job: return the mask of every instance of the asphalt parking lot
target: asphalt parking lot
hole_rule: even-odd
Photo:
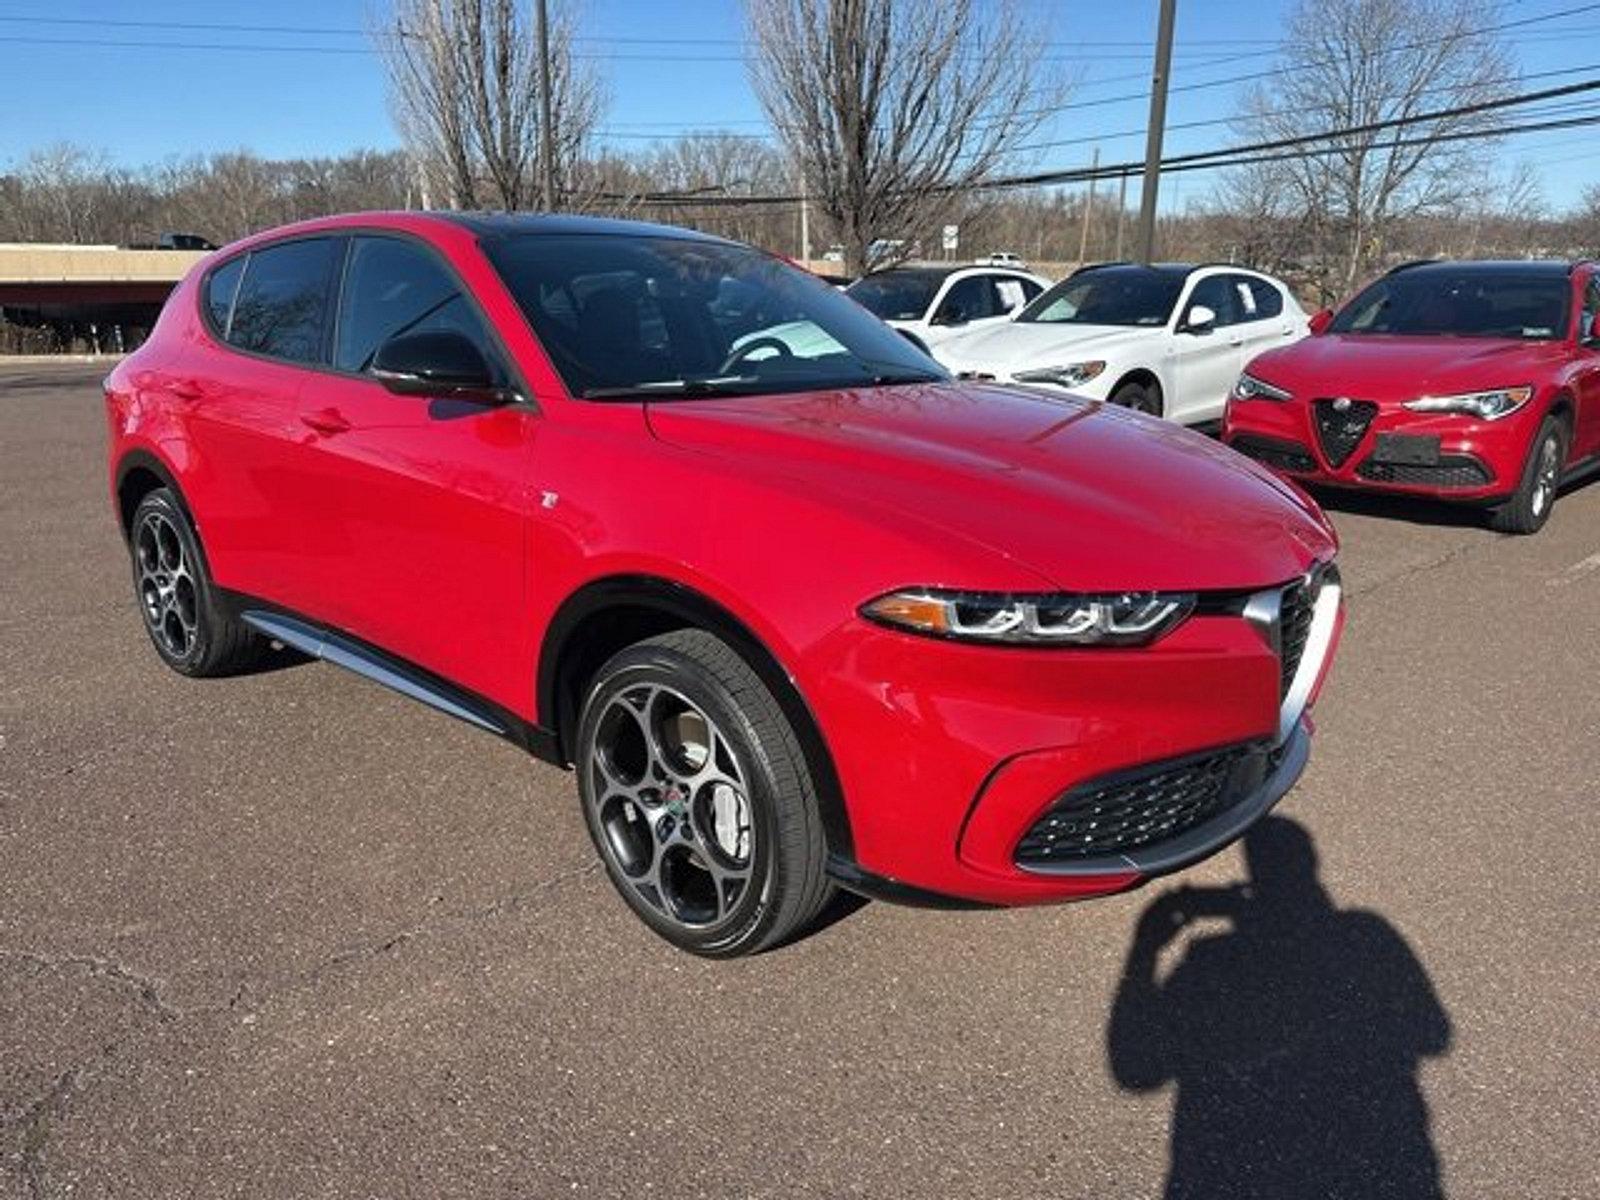
[[[597,869],[567,776],[490,737],[320,663],[222,681],[189,682],[163,669],[141,631],[103,480],[99,366],[0,367],[0,1196],[690,1196],[1125,1197],[1190,1196],[1424,1195],[1435,1162],[1451,1197],[1600,1195],[1600,700],[1600,482],[1566,494],[1541,536],[1510,540],[1438,508],[1344,504],[1336,511],[1351,612],[1342,655],[1320,707],[1312,768],[1259,837],[1174,880],[1095,904],[1011,912],[939,913],[865,904],[788,949],[727,965],[674,952],[631,917]]]

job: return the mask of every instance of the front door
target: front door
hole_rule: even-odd
[[[532,457],[539,417],[529,405],[498,406],[393,394],[367,372],[380,344],[402,333],[453,330],[473,339],[497,371],[509,381],[503,353],[452,270],[427,246],[398,236],[353,236],[346,261],[331,354],[333,371],[308,375],[298,401],[306,433],[304,470],[319,509],[315,551],[332,583],[324,615],[329,623],[513,709],[525,709],[530,683],[517,669],[530,658],[524,598],[524,556]]]
[[[1238,328],[1239,307],[1236,293],[1223,274],[1200,278],[1180,307],[1172,341],[1174,394],[1165,398],[1165,416],[1189,424],[1221,419],[1227,395],[1243,367],[1243,341]],[[1192,329],[1191,313],[1200,305],[1211,310],[1215,317],[1213,324],[1205,329]]]

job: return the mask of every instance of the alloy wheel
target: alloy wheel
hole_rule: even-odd
[[[1535,486],[1531,502],[1531,510],[1535,517],[1542,516],[1553,500],[1556,491],[1559,475],[1559,440],[1552,436],[1544,439],[1539,447]]]
[[[627,688],[612,697],[594,724],[589,758],[588,800],[603,849],[621,879],[652,908],[677,924],[698,930],[714,926],[728,918],[752,883],[754,868],[754,827],[746,783],[729,741],[708,714],[681,692],[664,684],[649,683]]]
[[[174,659],[185,659],[196,644],[199,620],[197,587],[184,543],[174,522],[158,510],[144,513],[135,531],[133,540],[140,606],[147,626],[160,646]]]

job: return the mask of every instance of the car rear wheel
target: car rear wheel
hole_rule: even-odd
[[[1495,509],[1491,516],[1491,524],[1497,531],[1514,534],[1531,534],[1541,529],[1547,520],[1555,502],[1567,449],[1567,432],[1565,424],[1556,416],[1545,418],[1531,447],[1517,490],[1509,501]]]
[[[129,543],[136,597],[146,630],[159,656],[171,668],[187,676],[201,677],[231,674],[251,665],[264,650],[264,641],[249,628],[226,614],[218,603],[192,523],[169,489],[155,488],[139,502],[131,522]]]
[[[1110,395],[1110,403],[1132,409],[1157,417],[1163,416],[1163,404],[1161,391],[1158,385],[1152,382],[1143,382],[1135,380],[1121,383]]]
[[[796,934],[816,917],[832,891],[824,869],[825,845],[814,785],[794,732],[766,686],[731,647],[705,630],[680,630],[649,639],[619,652],[603,666],[588,689],[579,725],[577,770],[582,807],[589,831],[618,893],[650,928],[680,948],[708,957],[731,957],[770,948]]]

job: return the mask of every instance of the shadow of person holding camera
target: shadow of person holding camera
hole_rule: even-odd
[[[1244,840],[1250,882],[1232,888],[1177,888],[1158,896],[1141,915],[1107,1030],[1111,1071],[1122,1088],[1141,1092],[1176,1082],[1167,1198],[1439,1197],[1442,1186],[1417,1073],[1420,1058],[1443,1054],[1450,1044],[1450,1023],[1422,966],[1400,934],[1376,913],[1336,909],[1318,881],[1314,844],[1304,827],[1284,817],[1267,817]],[[1225,924],[1218,931],[1194,930],[1180,962],[1158,980],[1160,953],[1183,929],[1211,921]]]

